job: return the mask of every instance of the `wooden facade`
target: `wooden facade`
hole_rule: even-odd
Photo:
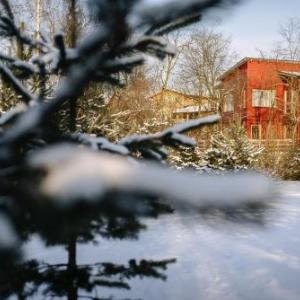
[[[220,87],[222,104],[222,123],[223,127],[229,126],[233,122],[238,122],[243,125],[249,138],[255,140],[289,140],[291,139],[300,141],[300,104],[299,100],[300,82],[300,61],[278,60],[249,58],[245,58],[222,75],[220,79],[221,83]]]
[[[197,118],[211,114],[216,113],[216,106],[214,101],[207,97],[202,97],[191,95],[186,94],[172,90],[164,89],[156,94],[151,97],[151,98],[154,103],[154,107],[156,107],[157,113],[161,119],[174,121],[178,122]]]

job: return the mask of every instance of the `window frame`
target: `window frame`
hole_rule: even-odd
[[[224,98],[225,98],[224,105],[224,110],[222,111],[227,112],[234,112],[234,95],[231,93],[227,93],[229,94],[226,94]],[[230,105],[228,105],[229,102],[228,101],[230,98]]]
[[[299,90],[295,89],[291,89],[290,96],[290,112],[291,114],[295,114],[297,113],[297,109],[299,100]]]
[[[247,107],[247,96],[246,89],[243,89],[242,95],[243,99],[243,108],[246,109]]]
[[[287,109],[288,95],[288,90],[284,90],[284,113],[286,114],[287,113]]]
[[[252,124],[251,127],[251,140],[261,140],[261,125],[259,124]],[[258,127],[259,131],[258,130],[259,136],[258,138],[253,138],[253,129],[254,127]]]
[[[271,108],[275,108],[276,106],[276,90],[274,89],[252,89],[252,107]],[[258,100],[254,98],[256,92],[257,93],[260,92],[261,94],[261,95]],[[263,95],[263,93],[268,93],[268,99],[265,99]],[[257,101],[260,103],[255,103]],[[270,98],[271,97],[273,98]]]

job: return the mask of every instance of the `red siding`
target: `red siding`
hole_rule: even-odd
[[[279,77],[279,71],[300,72],[300,62],[275,61],[248,59],[231,72],[222,78],[222,89],[227,91],[234,90],[235,94],[239,94],[238,90],[244,89],[246,98],[246,108],[242,107],[243,98],[236,95],[235,99],[234,113],[223,112],[222,114],[223,124],[226,126],[238,118],[245,127],[248,136],[251,137],[251,125],[260,124],[262,129],[262,136],[264,137],[269,123],[272,124],[273,128],[276,132],[277,138],[283,138],[283,130],[286,120],[284,110],[284,91],[288,88],[286,83]],[[276,90],[276,107],[272,108],[254,107],[252,105],[252,89],[271,90]],[[300,132],[298,129],[298,134],[300,138]]]

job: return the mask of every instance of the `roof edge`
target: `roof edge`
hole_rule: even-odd
[[[210,100],[210,97],[206,96],[201,96],[189,94],[172,89],[167,88],[163,88],[158,92],[157,92],[149,97],[150,98],[154,98],[154,97],[159,95],[163,93],[164,92],[168,92],[179,95],[189,98],[194,99],[203,99]]]
[[[217,79],[222,80],[228,75],[231,74],[231,73],[242,65],[249,61],[253,60],[254,61],[273,62],[278,62],[296,64],[300,64],[300,61],[298,60],[279,59],[273,58],[261,58],[249,57],[245,57],[239,61],[222,74],[222,75]]]

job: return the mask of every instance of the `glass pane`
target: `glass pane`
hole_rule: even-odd
[[[276,94],[275,90],[259,90],[253,89],[252,94],[252,106],[255,107],[273,107],[275,103],[275,94]]]
[[[225,96],[225,100],[224,111],[226,112],[230,112],[234,110],[234,106],[233,95],[231,94],[229,94]]]
[[[260,139],[260,129],[259,125],[254,125],[251,127],[252,133],[252,139]]]

